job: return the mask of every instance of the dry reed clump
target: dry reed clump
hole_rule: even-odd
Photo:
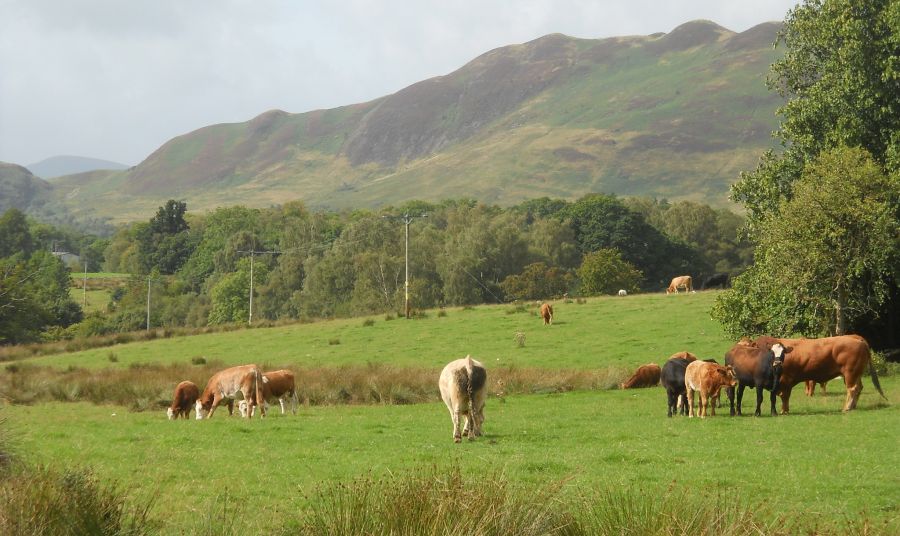
[[[296,519],[287,518],[285,533],[304,535],[339,534],[348,536],[378,534],[409,535],[550,535],[571,536],[636,534],[654,536],[731,536],[811,534],[823,535],[854,534],[888,534],[864,520],[846,523],[842,526],[817,527],[808,518],[792,521],[761,506],[752,507],[730,498],[733,494],[721,489],[718,495],[695,495],[684,489],[660,489],[612,488],[597,490],[573,489],[564,481],[536,488],[532,485],[514,485],[500,472],[480,472],[465,476],[457,466],[441,468],[436,466],[381,478],[360,478],[347,483],[326,483],[306,499],[307,507]]]
[[[125,493],[114,485],[102,484],[89,471],[67,469],[62,472],[45,467],[32,468],[23,466],[12,469],[0,482],[0,534],[23,536],[36,535],[123,535],[136,536],[158,533],[158,524],[149,518],[151,503],[129,506],[125,499]]]
[[[158,364],[132,363],[128,366],[90,370],[73,366],[63,369],[39,366],[19,362],[5,365],[5,374],[0,375],[0,391],[10,403],[28,404],[50,401],[75,402],[86,401],[98,404],[117,404],[135,411],[163,409],[170,403],[174,387],[183,380],[190,380],[202,388],[213,374],[227,367],[219,362],[204,362],[193,358],[190,363]],[[309,368],[264,364],[262,370],[291,369],[296,375],[300,400],[307,405],[359,404],[396,405],[440,401],[437,383],[439,369],[405,367],[372,363],[365,365]],[[494,397],[518,394],[566,392],[576,390],[604,390],[616,388],[627,372],[618,369],[592,370],[497,367],[489,370],[489,395]]]

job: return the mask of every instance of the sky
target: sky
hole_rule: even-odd
[[[316,0],[0,0],[0,161],[28,165],[56,155],[76,155],[136,165],[171,138],[213,124],[246,121],[272,108],[294,113],[364,102],[392,93],[421,80],[449,73],[489,50],[558,32],[582,39],[667,32],[689,20],[708,19],[738,33],[765,21],[782,20],[796,0]]]

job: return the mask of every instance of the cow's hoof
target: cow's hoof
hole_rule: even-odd
[[[454,443],[460,443],[461,441],[461,437],[454,437]]]

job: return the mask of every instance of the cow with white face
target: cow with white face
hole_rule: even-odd
[[[295,376],[290,370],[279,370],[277,371],[263,373],[262,378],[263,385],[262,388],[262,404],[268,409],[268,401],[275,400],[279,402],[281,409],[281,414],[285,415],[285,400],[289,399],[291,403],[291,413],[296,415],[297,407],[299,402],[295,382]],[[246,400],[242,400],[239,404],[239,409],[241,416],[246,417],[249,406]],[[255,414],[255,407],[251,414]]]
[[[247,401],[248,405],[247,417],[252,416],[254,407],[263,399],[262,388],[262,373],[256,365],[243,365],[229,368],[219,372],[211,377],[195,405],[197,419],[211,418],[216,408],[224,401],[231,407],[235,399]],[[262,406],[261,414],[264,418],[267,410]]]
[[[482,425],[484,421],[484,415],[483,411],[486,398],[486,388],[487,378],[486,371],[481,363],[472,359],[467,354],[466,358],[455,360],[446,365],[440,374],[439,387],[442,398],[450,413],[453,424],[453,436],[454,442],[460,443],[462,434],[466,434],[470,440],[482,435]],[[465,417],[465,425],[461,434],[460,427],[461,417]]]

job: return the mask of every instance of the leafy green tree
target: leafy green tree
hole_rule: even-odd
[[[779,111],[783,119],[777,134],[783,145],[783,151],[766,153],[756,171],[744,175],[733,188],[732,197],[746,207],[754,230],[768,217],[777,213],[780,201],[791,197],[794,182],[799,178],[805,166],[821,152],[840,145],[863,147],[889,172],[900,170],[900,51],[900,4],[894,0],[810,0],[799,5],[787,14],[777,45],[785,47],[784,55],[772,65],[769,87],[776,90],[788,101]]]
[[[157,213],[147,224],[137,225],[134,229],[134,234],[138,247],[138,257],[142,273],[149,273],[155,269],[164,274],[174,274],[187,260],[196,245],[188,231],[189,227],[184,217],[186,210],[186,203],[173,200],[169,200],[165,205],[159,208]]]
[[[242,231],[253,233],[261,229],[261,214],[259,209],[251,209],[241,206],[219,208],[202,218],[198,218],[195,226],[198,235],[194,239],[197,244],[186,261],[181,267],[178,273],[181,278],[186,281],[191,289],[196,292],[201,291],[206,280],[217,268],[216,262],[224,258],[216,256],[224,251],[232,236]],[[235,245],[232,241],[232,251]],[[192,231],[194,226],[192,222]]]
[[[15,254],[19,253],[26,257],[30,256],[33,250],[33,243],[26,216],[22,212],[15,208],[10,208],[0,216],[0,258],[10,257]]]
[[[720,298],[713,312],[733,334],[758,333],[774,329],[778,333],[799,332],[813,336],[823,333],[844,334],[863,316],[877,310],[884,304],[900,275],[900,222],[897,217],[900,206],[900,174],[886,175],[864,149],[840,147],[823,153],[813,162],[806,166],[800,179],[793,184],[793,197],[782,204],[777,215],[766,220],[759,231],[760,243],[757,252],[757,267],[742,277],[732,290]]]
[[[66,327],[81,320],[81,309],[71,298],[69,294],[70,277],[67,269],[62,262],[49,252],[37,250],[27,261],[20,256],[0,260],[0,343],[17,343],[34,341],[38,339],[42,331],[52,326]]]
[[[209,315],[209,324],[217,324],[247,321],[249,317],[250,307],[250,257],[244,257],[238,263],[237,271],[226,274],[219,279],[210,290],[211,308]],[[267,274],[266,264],[253,265],[253,273],[254,287],[259,284],[264,284]]]
[[[577,272],[579,278],[581,282],[581,292],[587,295],[611,294],[623,289],[629,292],[634,292],[638,290],[642,277],[641,272],[630,263],[625,260],[619,251],[614,248],[603,248],[587,254]]]
[[[515,299],[524,300],[558,298],[567,293],[574,282],[574,278],[570,272],[557,267],[549,266],[542,262],[527,265],[521,274],[507,276],[501,283],[500,286],[507,299]]]

